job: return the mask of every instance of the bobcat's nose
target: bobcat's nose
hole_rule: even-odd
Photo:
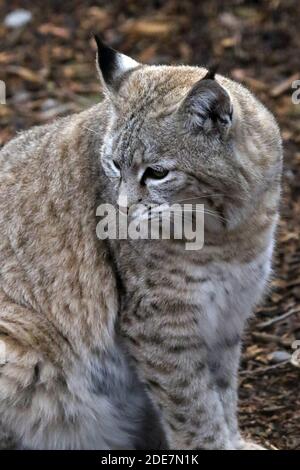
[[[118,205],[119,211],[125,215],[129,215],[131,207],[133,209],[135,205],[135,204],[131,206],[126,205],[127,200],[120,203],[118,199]],[[138,204],[142,202],[142,198],[141,198],[135,203]]]
[[[127,191],[125,186],[122,182],[117,202],[120,211],[124,214],[128,214],[130,207],[134,205],[138,204],[142,202],[142,197],[141,197],[136,194],[134,194],[134,191]]]

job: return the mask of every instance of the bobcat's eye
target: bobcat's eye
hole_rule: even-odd
[[[156,168],[148,167],[144,173],[142,180],[144,183],[146,179],[152,179],[159,180],[165,178],[168,174],[169,172],[170,171],[162,168]]]

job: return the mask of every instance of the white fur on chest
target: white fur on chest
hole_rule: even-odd
[[[251,262],[242,264],[237,262],[235,263],[212,263],[208,265],[196,267],[190,266],[190,274],[201,279],[200,283],[196,283],[190,287],[191,300],[197,304],[201,304],[201,324],[202,332],[208,341],[217,341],[219,336],[230,335],[233,333],[241,334],[246,320],[251,314],[261,298],[265,288],[271,269],[272,243],[268,249]]]

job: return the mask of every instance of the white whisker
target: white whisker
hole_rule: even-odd
[[[96,135],[98,135],[98,133],[92,129],[89,128],[85,126],[82,126],[83,128],[95,134]]]
[[[196,200],[201,199],[209,197],[216,197],[220,196],[221,197],[225,195],[221,193],[210,193],[212,194],[207,194],[200,196],[195,196],[195,197],[178,200],[176,200],[172,203],[183,203],[189,201],[193,201],[191,200],[198,201]]]

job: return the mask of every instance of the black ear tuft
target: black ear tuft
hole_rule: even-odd
[[[104,80],[107,85],[110,85],[113,81],[114,71],[117,67],[117,51],[116,51],[105,44],[98,35],[93,35],[96,42],[98,50],[98,55],[97,59],[99,68],[102,74]]]
[[[120,79],[124,73],[140,65],[139,63],[127,56],[106,45],[99,36],[95,34],[94,37],[96,43],[98,51],[97,56],[97,61],[100,73],[102,77],[105,84],[110,88],[116,88],[119,83]]]
[[[215,75],[218,69],[218,64],[214,64],[208,68],[208,70],[206,74],[202,79],[203,80],[208,80],[206,79],[215,80]]]

